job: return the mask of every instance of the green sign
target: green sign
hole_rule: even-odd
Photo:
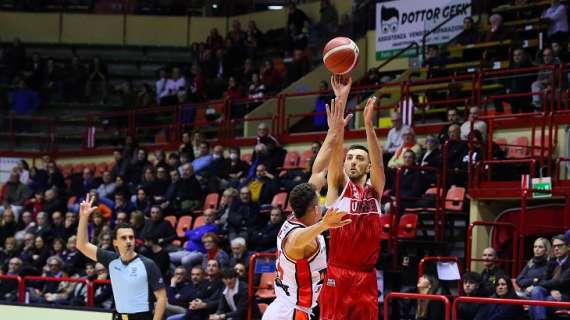
[[[548,192],[533,192],[532,198],[547,198],[552,196],[553,195],[549,192],[552,190],[552,184],[550,176],[545,178],[538,178],[532,179],[532,189],[535,190],[543,190]]]

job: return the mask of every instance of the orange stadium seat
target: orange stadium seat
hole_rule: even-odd
[[[518,159],[525,158],[529,156],[528,148],[529,144],[529,138],[524,136],[519,136],[521,137],[517,137],[512,141],[511,145],[508,150],[508,155],[507,153],[508,158],[513,158]]]
[[[462,187],[451,187],[448,191],[446,196],[445,205],[445,210],[452,212],[463,212],[464,201],[465,197],[466,189]]]
[[[204,225],[205,225],[206,221],[204,216],[197,216],[194,220],[193,226],[192,229],[195,229]]]
[[[283,169],[293,169],[298,168],[300,157],[299,153],[295,151],[288,151],[285,157]]]
[[[313,156],[313,152],[310,149],[303,152],[300,157],[299,163],[299,167],[303,168],[307,167],[308,163],[309,163]]]
[[[247,154],[242,154],[241,156],[241,160],[247,162],[245,163],[251,164],[252,159],[253,155],[252,153],[245,153]]]
[[[217,193],[209,193],[206,197],[206,198],[204,202],[204,210],[209,208],[212,209],[216,209],[218,208],[219,198],[219,194]]]
[[[391,214],[384,214],[380,216],[381,225],[382,227],[380,232],[380,236],[381,240],[388,240],[390,237],[391,222],[392,216]]]
[[[400,219],[398,229],[398,239],[412,239],[416,237],[416,231],[418,220],[418,215],[414,214],[403,214]]]
[[[101,162],[96,165],[95,174],[98,177],[102,176],[104,172],[108,170],[106,162]]]
[[[169,216],[165,216],[164,219],[165,220],[171,223],[172,227],[175,228],[176,228],[177,218],[176,216],[170,215]]]
[[[183,238],[186,230],[191,228],[193,219],[193,217],[188,215],[184,215],[186,216],[182,216],[178,219],[178,223],[176,229],[177,235],[179,238]]]
[[[280,192],[274,196],[272,202],[271,201],[271,206],[275,208],[279,208],[282,210],[284,210],[287,204],[288,194],[287,192]]]

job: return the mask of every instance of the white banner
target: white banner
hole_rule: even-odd
[[[377,3],[376,10],[376,43],[377,61],[388,58],[399,50],[416,41],[421,47],[422,36],[450,17],[455,17],[425,39],[427,44],[439,44],[448,42],[460,33],[463,29],[463,19],[471,15],[471,0],[395,0]]]

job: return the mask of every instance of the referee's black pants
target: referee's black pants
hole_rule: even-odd
[[[152,312],[130,313],[132,314],[123,314],[115,312],[113,318],[113,320],[152,320],[153,318]]]

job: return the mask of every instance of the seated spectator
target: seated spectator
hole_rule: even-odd
[[[207,261],[206,278],[202,286],[202,290],[199,291],[197,298],[191,301],[189,308],[184,316],[176,316],[170,317],[166,320],[178,320],[182,319],[186,320],[195,319],[206,319],[208,316],[216,311],[220,300],[222,297],[222,293],[224,285],[220,276],[220,266],[217,260],[211,260]]]
[[[248,99],[254,100],[258,103],[260,103],[263,99],[266,90],[265,86],[260,80],[259,74],[255,73],[254,72],[251,76],[251,82],[249,86],[248,93]],[[250,111],[256,107],[251,107]]]
[[[562,43],[554,41],[551,44],[551,48],[553,52],[554,60],[556,62],[559,64],[567,63],[569,60],[569,53],[565,47],[564,48],[563,43]]]
[[[51,242],[53,238],[53,234],[50,223],[48,214],[45,212],[40,212],[37,217],[37,226],[34,231],[34,235],[37,236],[41,237],[47,242]]]
[[[17,88],[9,94],[10,108],[10,112],[15,115],[28,115],[33,113],[37,111],[40,105],[40,99],[38,93],[32,89],[30,89],[24,79],[19,79]],[[16,122],[15,126],[19,127],[21,126],[20,122]],[[26,130],[22,125],[21,129]]]
[[[30,302],[35,303],[41,303],[45,302],[46,294],[51,293],[57,293],[58,289],[58,282],[44,282],[39,289],[31,286],[26,289],[29,294],[29,298]],[[63,261],[58,257],[49,257],[47,261],[47,267],[42,274],[42,276],[47,277],[61,278],[63,276],[62,269],[63,265]]]
[[[63,214],[59,211],[56,211],[52,213],[51,218],[52,223],[51,227],[51,231],[53,238],[58,238],[64,241],[68,238],[65,227]]]
[[[284,218],[282,212],[279,208],[273,208],[270,213],[270,218],[266,225],[258,229],[252,234],[250,242],[250,247],[254,251],[270,251],[274,250],[276,246],[276,242],[275,240],[280,229],[284,221]]]
[[[442,127],[442,128],[438,136],[438,137],[440,144],[444,144],[448,139],[449,137],[448,133],[449,129],[452,125],[456,125],[460,126],[461,124],[461,119],[458,111],[454,108],[447,110],[447,117],[448,123]]]
[[[331,97],[329,92],[329,89],[327,81],[321,81],[319,84],[319,90],[321,93],[317,98],[315,102],[315,108],[314,112],[321,113],[314,115],[313,120],[313,124],[316,131],[323,131],[328,128],[327,124],[326,113],[326,107],[330,102]]]
[[[484,304],[479,309],[474,319],[477,320],[504,320],[519,319],[524,317],[524,309],[522,305],[496,304]],[[503,274],[497,276],[493,292],[492,298],[503,299],[516,299],[518,298],[512,284],[511,278],[507,275]]]
[[[496,261],[498,258],[496,250],[491,247],[483,249],[482,256],[484,269],[481,273],[481,288],[484,293],[488,296],[494,294],[497,283],[498,277],[502,275],[506,275],[507,273],[496,265]],[[510,278],[508,283],[511,283]]]
[[[521,93],[527,93],[531,91],[531,85],[535,77],[531,74],[517,74],[517,77],[510,77],[505,82],[506,92],[510,94]],[[523,48],[516,48],[512,54],[512,60],[509,66],[510,69],[525,68],[534,67],[530,61],[526,52]],[[530,102],[533,100],[527,96],[523,96],[519,97],[513,97],[508,100],[511,106],[512,113],[523,113],[532,112]],[[496,100],[495,107],[498,112],[502,112],[502,101]]]
[[[444,309],[442,303],[438,301],[423,299],[419,299],[417,302],[415,317],[416,320],[437,320],[441,319],[444,313]],[[438,281],[435,277],[426,274],[419,278],[417,285],[418,293],[423,294],[438,294],[438,290],[440,290]]]
[[[156,239],[157,243],[165,246],[170,244],[176,237],[176,233],[169,221],[163,220],[161,208],[157,206],[152,206],[150,212],[150,219],[146,222],[144,227],[141,233],[142,239]]]
[[[18,223],[18,230],[14,236],[17,241],[21,242],[25,239],[25,235],[30,233],[32,236],[36,233],[37,227],[37,225],[30,212],[25,210],[22,214],[21,220]]]
[[[263,164],[258,164],[256,170],[255,177],[250,180],[247,184],[247,186],[251,193],[251,201],[256,204],[263,205],[270,204],[274,196],[278,191],[276,180],[275,176],[268,172],[266,166]]]
[[[289,49],[305,49],[307,45],[307,39],[304,30],[306,24],[311,26],[311,19],[301,10],[296,6],[295,2],[289,2],[289,11],[287,21],[287,30],[289,38]]]
[[[113,294],[111,284],[103,284],[95,286],[94,298],[93,298],[95,306],[109,310],[113,308],[114,304],[113,298]],[[97,275],[97,280],[110,280],[109,273],[103,264],[97,263],[95,266],[95,271]]]
[[[311,69],[310,62],[303,49],[294,49],[293,52],[292,62],[287,66],[287,71],[288,83],[292,83],[297,81],[310,72]],[[303,39],[302,35],[298,35],[296,39]],[[304,39],[300,42],[305,41]]]
[[[426,185],[424,178],[419,170],[409,169],[415,167],[416,159],[415,153],[410,149],[405,151],[403,156],[404,162],[402,165],[402,169],[400,172],[400,191],[399,189],[400,199],[399,208],[400,212],[404,212],[406,208],[415,208],[419,199],[425,191]]]
[[[149,236],[144,238],[145,242],[145,249],[141,251],[146,257],[154,261],[156,265],[159,269],[161,273],[163,279],[169,279],[170,259],[169,254],[164,247],[166,246],[166,242],[159,243],[159,239],[153,236]],[[106,250],[112,250],[112,246],[111,248]]]
[[[157,82],[157,86],[161,85],[160,89],[162,89],[161,91],[157,91],[157,94],[160,98],[160,105],[171,105],[179,103],[179,94],[184,94],[187,87],[186,79],[182,75],[179,67],[173,67],[171,77],[167,78],[165,74],[160,74],[159,82]],[[161,82],[166,78],[166,83],[164,84]],[[161,77],[164,75],[165,78]]]
[[[25,200],[32,196],[31,190],[27,186],[20,182],[20,176],[16,173],[11,173],[9,179],[2,187],[0,191],[0,201],[3,203],[0,207],[0,217],[4,212],[6,207],[10,208],[14,214],[17,221],[24,206]]]
[[[198,292],[201,288],[203,281],[203,270],[197,266],[192,268],[190,278],[187,274],[187,269],[183,266],[177,266],[174,275],[171,279],[170,286],[166,288],[168,300],[166,308],[166,316],[175,315],[184,315],[189,306],[189,302],[197,298]]]
[[[243,118],[247,114],[246,106],[242,103],[236,103],[236,100],[245,99],[246,95],[243,88],[241,86],[237,81],[235,77],[230,76],[228,80],[228,84],[226,89],[223,94],[224,99],[231,100],[231,109],[230,118],[233,119]]]
[[[465,185],[464,177],[465,173],[461,171],[463,168],[463,158],[465,153],[468,148],[467,143],[460,139],[460,126],[454,124],[449,127],[447,144],[448,148],[447,158],[448,166],[448,173],[447,171],[448,179],[448,187],[453,185],[458,186]]]
[[[247,250],[246,239],[239,237],[232,240],[230,244],[231,246],[231,253],[229,261],[229,266],[233,268],[237,263],[243,263],[247,267],[249,264],[249,259],[252,253]]]
[[[15,220],[15,216],[11,210],[12,209],[6,209],[3,214],[0,221],[0,243],[4,243],[4,242],[7,238],[14,237],[14,236],[18,230],[18,228]],[[0,263],[1,265],[1,260]]]
[[[502,16],[498,14],[494,14],[489,17],[489,28],[487,32],[482,35],[481,40],[482,42],[503,41],[509,38],[510,35],[505,29]]]
[[[213,156],[210,151],[210,146],[208,142],[204,141],[199,144],[199,152],[196,157],[192,162],[192,166],[193,170],[196,175],[200,176],[206,172],[202,171],[207,171],[213,160]]]
[[[241,237],[247,239],[251,229],[255,226],[255,222],[259,214],[259,206],[255,204],[251,201],[251,191],[246,187],[241,188],[239,193],[240,201],[233,206],[230,210],[227,221],[228,225],[228,235],[230,241],[238,237]]]
[[[83,268],[85,264],[85,256],[78,251],[77,246],[77,237],[74,235],[68,238],[66,243],[66,247],[62,254],[62,258],[65,264],[74,267],[75,270],[79,270]]]
[[[549,7],[542,13],[541,18],[549,23],[549,28],[547,33],[548,37],[551,41],[568,41],[568,24],[567,9],[565,5],[560,3],[560,0],[551,0],[551,6]]]
[[[235,188],[231,187],[223,191],[220,201],[216,214],[215,223],[220,229],[220,233],[227,233],[227,222],[230,211],[235,203],[239,193]]]
[[[64,92],[66,95],[66,100],[72,102],[76,102],[84,100],[84,95],[86,84],[86,79],[87,77],[85,69],[78,56],[74,55],[71,60],[71,63],[66,66],[64,70]]]
[[[552,80],[552,70],[541,70],[538,75],[536,81],[532,82],[531,89],[533,94],[532,99],[532,104],[536,110],[544,110],[543,101],[544,99],[542,95],[548,91],[551,90],[553,85]],[[549,66],[555,64],[553,52],[551,48],[547,47],[542,50],[542,62],[541,66]]]
[[[462,277],[462,284],[463,292],[462,296],[473,297],[478,297],[482,296],[480,289],[481,277],[479,273],[473,272],[465,272]],[[457,308],[458,318],[460,320],[473,320],[477,314],[478,310],[483,305],[476,303],[460,303]]]
[[[240,281],[244,281],[247,282],[247,271],[245,265],[241,263],[237,263],[234,267],[234,271],[235,270]]]
[[[0,301],[15,302],[17,301],[18,293],[18,282],[13,280],[7,279],[0,279]],[[23,263],[21,259],[17,257],[14,257],[9,260],[7,272],[6,271],[5,275],[19,276],[22,270]]]
[[[106,231],[110,229],[110,227],[108,223],[103,216],[101,212],[95,211],[92,215],[92,221],[88,225],[88,232],[89,238],[95,243],[93,244],[99,245],[100,235]]]
[[[478,106],[471,106],[470,109],[468,118],[461,126],[461,140],[468,140],[469,133],[473,130],[478,130],[482,135],[484,140],[487,135],[487,125],[483,120],[479,120],[480,110]]]
[[[234,269],[230,268],[222,270],[221,275],[222,280],[225,286],[222,293],[216,313],[209,316],[209,320],[238,319],[245,319],[246,317],[248,306],[248,294],[247,283],[242,282],[238,279],[237,274]],[[255,301],[253,305],[256,305]],[[254,310],[258,308],[254,308]]]
[[[549,261],[545,278],[533,283],[530,296],[532,300],[563,301],[570,301],[569,295],[570,273],[570,259],[568,259],[569,247],[569,242],[565,235],[562,234],[552,237],[553,258]],[[552,314],[556,310],[553,308],[547,308],[540,306],[530,306],[529,309],[530,318],[533,320],[539,320],[550,319]]]
[[[61,201],[59,194],[58,188],[51,188],[46,190],[44,195],[44,199],[42,203],[42,211],[43,211],[50,215],[54,212],[59,211],[63,211],[65,208],[65,203]]]
[[[102,175],[102,182],[97,189],[97,193],[99,198],[110,198],[113,194],[115,192],[116,184],[113,180],[113,178],[110,171],[105,171]]]
[[[216,260],[221,267],[229,267],[229,257],[227,253],[220,247],[220,239],[214,232],[210,232],[202,235],[202,242],[206,251],[206,252],[202,257],[202,268],[206,269],[208,264],[210,260]]]
[[[219,229],[218,225],[214,223],[216,216],[216,212],[212,209],[206,209],[203,214],[205,219],[205,225],[192,229],[187,229],[185,232],[185,236],[187,240],[184,250],[182,250],[170,253],[170,258],[173,264],[178,265],[180,264],[189,269],[202,261],[202,257],[206,253],[206,249],[202,241],[203,236],[208,233],[217,233]]]
[[[421,153],[421,147],[417,144],[414,131],[410,128],[402,131],[402,141],[401,145],[397,148],[388,163],[388,167],[394,169],[400,167],[404,165],[404,155],[406,151],[411,150],[414,152],[414,155],[417,155]]]
[[[85,93],[88,98],[92,98],[92,92],[94,86],[99,86],[98,90],[100,90],[98,98],[103,102],[107,99],[107,88],[108,74],[106,65],[102,62],[99,56],[95,56],[90,64],[87,79]]]
[[[183,167],[182,177],[181,177],[180,181],[176,182],[177,186],[173,191],[174,192],[168,199],[174,198],[173,199],[180,204],[180,209],[185,212],[197,210],[202,206],[203,192],[194,172],[192,165],[186,163]]]
[[[137,189],[137,192],[132,201],[131,199],[131,204],[133,208],[133,210],[138,210],[143,212],[147,217],[149,213],[151,205],[151,201],[147,195],[145,189],[141,187]]]
[[[134,231],[136,244],[138,246],[142,245],[144,242],[142,236],[142,232],[145,226],[145,216],[143,212],[139,211],[133,211],[130,217],[129,222]]]
[[[390,159],[397,149],[401,146],[403,141],[402,134],[403,132],[408,130],[410,128],[406,125],[403,125],[402,120],[401,114],[395,111],[391,111],[391,117],[392,127],[389,131],[387,136],[387,140],[384,146],[385,151],[387,159]]]
[[[463,20],[463,28],[462,32],[455,37],[451,42],[451,44],[458,45],[463,45],[474,44],[479,41],[479,34],[476,26],[475,25],[472,17],[465,17]]]
[[[134,209],[132,205],[129,201],[126,200],[126,196],[124,194],[120,193],[116,193],[114,197],[114,204],[113,202],[111,217],[106,217],[107,219],[111,219],[111,221],[114,221],[118,212],[124,212],[128,214],[132,212]],[[100,212],[104,213],[107,211],[99,209]],[[104,204],[99,204],[98,207],[100,207]],[[95,199],[95,203],[97,203],[98,199]]]
[[[63,281],[58,283],[57,291],[52,293],[45,293],[44,298],[45,302],[59,304],[69,304],[70,300],[74,290],[75,290],[76,282]],[[67,265],[63,265],[61,270],[63,278],[77,278],[79,277],[74,270],[72,266]]]
[[[529,298],[532,291],[533,284],[545,279],[548,266],[548,260],[551,254],[551,244],[549,240],[541,237],[535,240],[533,247],[533,251],[534,255],[532,259],[530,259],[516,279],[516,283],[520,287],[521,291],[517,292],[517,296]]]
[[[54,161],[49,161],[47,164],[46,168],[47,174],[46,189],[55,187],[59,190],[63,190],[67,187],[65,183],[64,178],[61,172],[57,166],[56,165]]]
[[[134,158],[128,166],[127,169],[127,173],[125,177],[128,184],[131,189],[132,190],[141,183],[142,178],[144,173],[144,171],[147,167],[151,167],[152,165],[148,160],[148,154],[144,149],[140,148],[136,150],[136,154]]]
[[[78,222],[76,213],[71,212],[67,212],[65,216],[64,226],[66,235],[68,238],[76,234]]]
[[[184,154],[188,155],[188,161],[192,162],[194,159],[194,147],[191,140],[191,136],[189,132],[183,132],[181,140],[182,140],[182,144],[178,147],[178,153],[180,154]],[[172,152],[171,155],[173,155]]]
[[[428,51],[426,55],[426,59],[421,66],[429,68],[427,74],[428,78],[433,78],[446,77],[448,73],[445,67],[448,62],[446,57],[441,54],[440,49],[438,45],[428,45]]]
[[[262,82],[265,86],[268,92],[273,92],[278,90],[281,86],[281,76],[279,72],[275,69],[272,60],[265,60],[263,64],[260,69],[260,77]]]
[[[191,67],[191,77],[189,82],[188,91],[188,100],[192,102],[197,102],[205,100],[207,96],[205,89],[205,78],[202,72],[201,68],[198,64],[194,63]],[[194,123],[194,115],[188,114],[185,119],[185,123]],[[178,103],[186,102],[182,95],[179,91],[178,98]]]
[[[164,184],[164,183],[159,184],[157,180],[156,171],[155,167],[149,166],[144,169],[144,173],[137,189],[143,188],[145,192],[146,198],[152,203],[155,195],[165,191],[161,187],[166,187],[168,183]]]
[[[442,153],[439,147],[439,142],[434,135],[429,135],[426,137],[425,144],[426,150],[423,154],[421,158],[418,162],[419,166],[424,167],[441,168],[443,162],[442,159]],[[422,171],[422,175],[424,178],[427,187],[428,186],[437,183],[437,173],[430,171]]]
[[[235,188],[244,183],[247,177],[249,166],[245,161],[241,160],[241,156],[239,147],[230,148],[229,154],[230,164],[229,162],[228,177],[229,185]]]

